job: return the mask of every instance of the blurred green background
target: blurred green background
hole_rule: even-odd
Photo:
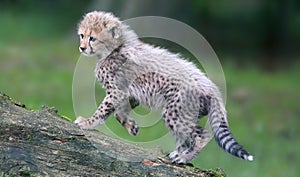
[[[181,0],[174,1],[164,0],[88,0],[82,1],[76,0],[52,1],[18,0],[0,0],[0,91],[9,95],[32,109],[38,109],[44,104],[57,107],[60,113],[74,120],[74,113],[72,105],[72,79],[75,66],[80,54],[78,50],[78,40],[76,34],[77,24],[84,13],[94,10],[110,11],[122,19],[145,15],[162,16],[177,19],[191,26],[204,36],[212,46],[217,54],[223,67],[227,83],[227,107],[230,126],[234,135],[255,157],[254,162],[246,162],[231,156],[220,149],[213,140],[192,163],[201,168],[211,168],[220,167],[224,169],[229,176],[249,177],[260,176],[266,177],[283,176],[299,176],[300,152],[300,122],[299,118],[300,114],[299,102],[300,98],[300,1],[292,0],[253,0],[249,1],[237,0],[227,0],[211,1],[193,0],[189,1]],[[178,46],[162,41],[162,45],[175,52],[182,52]],[[139,138],[147,138],[145,134],[158,131],[150,129]],[[96,86],[97,93],[103,96],[103,91]],[[110,124],[118,124],[112,119],[108,119]],[[115,128],[125,132],[120,126],[116,125]],[[101,101],[100,95],[97,101]],[[141,112],[146,110],[139,108]]]

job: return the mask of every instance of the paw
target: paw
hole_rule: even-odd
[[[139,127],[135,124],[136,125],[132,126],[133,127],[129,130],[131,131],[128,131],[131,135],[136,136],[137,135],[139,131]]]
[[[173,163],[180,164],[186,164],[187,162],[187,160],[185,158],[181,157],[181,153],[180,155],[177,150],[174,151],[169,154],[170,161]]]
[[[138,134],[139,130],[139,128],[137,124],[133,121],[129,121],[125,124],[125,128],[129,133],[130,134],[134,136],[136,136]]]
[[[88,119],[82,117],[82,116],[78,116],[80,117],[76,117],[78,118],[74,121],[75,125],[81,129],[91,129],[93,128],[90,123]]]

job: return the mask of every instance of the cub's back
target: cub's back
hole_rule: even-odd
[[[160,48],[151,46],[152,45],[141,43],[138,47],[129,49],[126,53],[132,53],[129,57],[136,65],[135,69],[140,71],[144,73],[152,72],[156,72],[171,78],[175,78],[180,79],[183,81],[187,81],[191,84],[196,79],[202,79],[206,78],[203,72],[199,69],[192,63],[182,58],[179,54],[175,54],[170,52],[165,49]]]

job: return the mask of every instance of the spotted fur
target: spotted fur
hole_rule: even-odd
[[[133,31],[110,13],[100,12],[92,12],[85,15],[79,26],[78,33],[81,39],[79,49],[84,55],[91,56],[95,55],[99,58],[95,71],[96,77],[106,91],[106,96],[94,114],[88,120],[78,116],[75,122],[77,126],[83,129],[91,129],[103,123],[113,111],[116,118],[130,134],[136,135],[139,129],[136,123],[130,116],[130,111],[139,104],[143,104],[155,108],[162,108],[162,113],[163,119],[166,125],[172,133],[176,141],[176,150],[169,154],[170,160],[176,163],[186,163],[193,159],[202,149],[206,145],[210,138],[210,134],[197,123],[198,118],[208,115],[211,128],[214,134],[215,139],[224,150],[238,157],[248,160],[253,160],[252,156],[242,148],[233,137],[228,126],[225,107],[218,89],[215,84],[211,81],[192,63],[182,59],[181,55],[170,53],[169,51],[141,42]]]

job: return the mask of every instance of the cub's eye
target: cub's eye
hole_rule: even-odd
[[[83,40],[84,35],[82,34],[79,35],[81,40],[82,38]]]
[[[93,42],[96,41],[96,38],[92,37],[89,37],[89,41]]]

